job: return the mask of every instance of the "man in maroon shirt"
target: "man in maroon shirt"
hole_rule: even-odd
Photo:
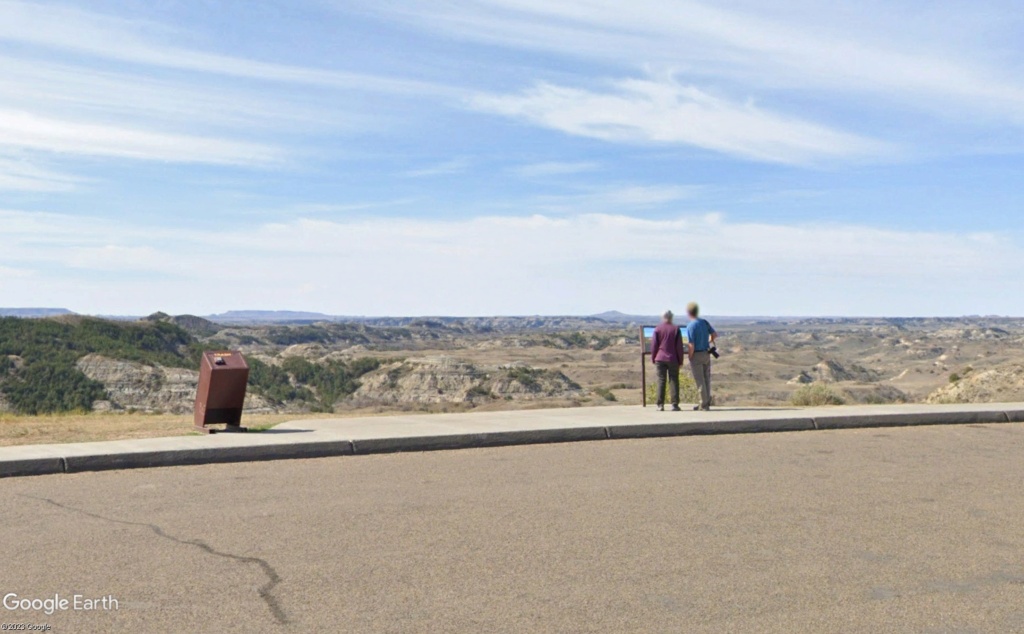
[[[658,377],[657,400],[658,411],[664,411],[666,384],[667,379],[671,387],[671,395],[672,411],[680,411],[679,402],[679,371],[686,353],[679,327],[673,324],[673,314],[670,309],[664,313],[662,323],[655,328],[651,344],[651,354],[652,362],[656,365]]]

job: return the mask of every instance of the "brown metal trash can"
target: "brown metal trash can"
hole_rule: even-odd
[[[224,431],[246,431],[240,425],[249,374],[249,367],[240,352],[233,351],[223,352],[204,352],[202,356],[199,381],[195,404],[195,416],[194,421],[196,428],[207,433],[213,433],[217,431],[206,426],[213,424],[226,424]]]

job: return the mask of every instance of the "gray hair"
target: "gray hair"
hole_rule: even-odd
[[[670,321],[674,318],[674,313],[670,310],[666,310],[663,314],[662,317],[666,320]]]

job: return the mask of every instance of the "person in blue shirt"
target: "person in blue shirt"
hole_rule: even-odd
[[[688,349],[691,371],[700,394],[700,403],[694,407],[695,411],[701,410],[706,411],[710,410],[712,401],[711,388],[711,354],[717,335],[716,331],[707,320],[699,317],[700,308],[696,302],[692,302],[686,307],[690,320],[687,326],[688,344]]]

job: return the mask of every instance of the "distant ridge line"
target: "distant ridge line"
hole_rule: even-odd
[[[272,310],[230,310],[221,313],[195,316],[215,323],[241,325],[279,324],[284,325],[312,324],[318,322],[345,322],[372,325],[403,325],[426,321],[445,323],[490,320],[532,320],[594,322],[627,325],[651,325],[661,320],[658,315],[635,315],[613,310],[591,315],[544,315],[540,314],[502,315],[433,315],[399,316],[335,315],[312,311]],[[833,316],[783,315],[769,316],[712,315],[708,317],[717,323],[819,321],[848,321],[852,320],[881,321],[984,319],[999,320],[1016,318],[1009,316],[987,315],[947,316]],[[66,308],[52,307],[0,307],[0,317],[41,318],[68,316],[86,316],[119,321],[131,321],[147,319],[144,315],[120,315],[79,313]],[[680,322],[686,321],[680,309]]]

